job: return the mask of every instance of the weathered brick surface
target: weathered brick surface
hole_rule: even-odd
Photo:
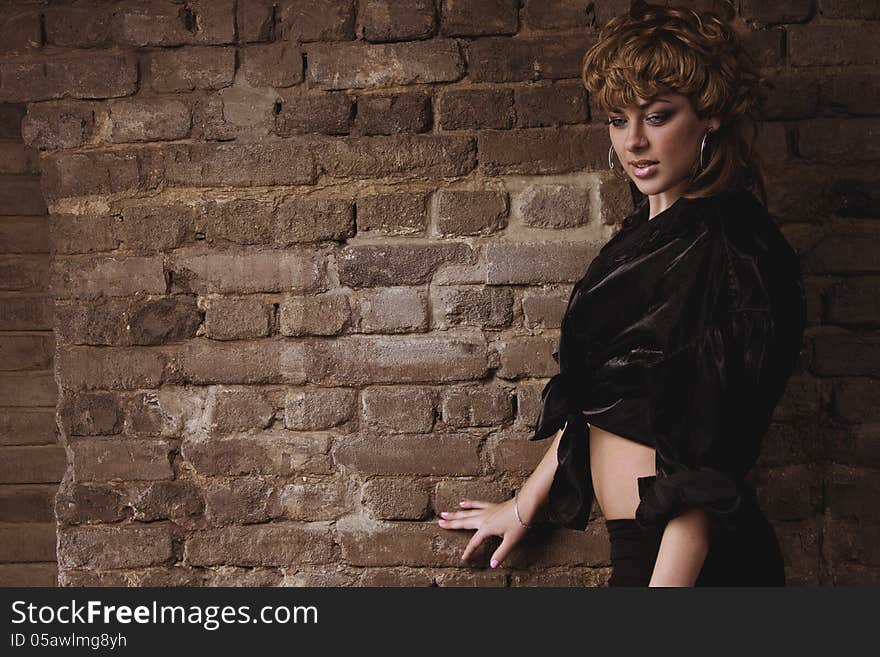
[[[51,3],[11,0],[0,23],[0,572],[0,584],[131,586],[602,586],[610,571],[607,537],[595,507],[588,532],[531,533],[499,571],[462,565],[458,559],[470,534],[440,529],[431,516],[463,499],[508,500],[550,444],[529,443],[546,380],[559,369],[551,356],[570,289],[633,207],[630,187],[607,170],[608,129],[581,83],[581,58],[609,19],[628,10],[630,2],[434,2],[430,0],[220,0]],[[696,2],[734,22],[745,49],[772,84],[755,148],[765,166],[771,213],[801,258],[808,300],[808,328],[797,370],[775,411],[753,479],[781,540],[790,585],[876,583],[880,567],[872,540],[880,523],[871,510],[880,458],[877,411],[877,175],[877,10],[873,3],[838,0],[767,2]]]

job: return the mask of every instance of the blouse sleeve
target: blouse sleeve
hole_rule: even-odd
[[[636,512],[636,521],[642,526],[661,525],[695,506],[708,510],[713,527],[727,526],[733,522],[746,494],[745,476],[757,460],[764,432],[777,399],[769,353],[774,334],[774,319],[769,309],[728,309],[721,320],[715,321],[696,340],[660,361],[650,372],[652,426],[656,441],[656,475],[638,478],[640,502]]]

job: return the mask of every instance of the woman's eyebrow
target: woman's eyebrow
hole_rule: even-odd
[[[660,102],[667,103],[671,104],[671,101],[661,98],[649,100],[642,104],[638,106],[638,109],[644,109],[655,103]],[[621,113],[623,111],[619,108],[610,108],[610,111],[615,112]]]

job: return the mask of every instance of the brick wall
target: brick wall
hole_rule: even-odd
[[[628,8],[628,1],[370,1],[10,2],[0,23],[0,102],[5,113],[26,109],[19,131],[29,149],[7,147],[22,163],[2,175],[17,181],[31,178],[28,153],[38,152],[41,187],[50,218],[51,266],[26,210],[4,219],[5,252],[43,252],[43,256],[2,255],[10,281],[34,276],[54,297],[55,359],[49,359],[45,316],[22,320],[34,307],[4,312],[4,457],[4,560],[50,561],[47,454],[61,454],[46,418],[17,430],[20,408],[54,404],[46,370],[54,366],[59,440],[66,450],[66,470],[55,506],[60,585],[597,585],[610,573],[605,527],[532,536],[497,570],[459,567],[459,557],[472,533],[438,529],[435,514],[467,496],[500,501],[513,494],[549,444],[528,442],[544,383],[556,367],[551,355],[570,288],[631,206],[628,188],[607,171],[608,137],[578,80],[581,59],[603,21]],[[880,464],[878,398],[877,116],[879,14],[873,3],[820,0],[781,2],[693,2],[735,18],[758,61],[776,84],[761,135],[772,212],[803,257],[811,309],[802,362],[775,417],[753,480],[782,541],[790,584],[878,583],[877,469]],[[38,206],[32,193],[2,192]],[[21,559],[24,534],[36,542]],[[18,282],[3,298],[26,295]]]
[[[56,532],[53,501],[66,466],[65,449],[59,444],[54,415],[57,392],[53,372],[52,300],[49,291],[49,224],[46,206],[41,194],[37,151],[22,144],[20,125],[26,108],[19,104],[0,104],[0,284],[0,460],[0,586],[54,586],[56,581]]]

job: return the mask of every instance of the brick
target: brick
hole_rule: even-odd
[[[360,42],[316,43],[306,47],[308,62],[308,75],[313,88],[324,89],[341,89],[383,87],[458,81],[465,73],[463,57],[455,40],[444,38],[434,38],[430,40],[383,44],[368,44]]]
[[[253,477],[239,477],[226,480],[208,480],[204,488],[205,510],[207,517],[212,524],[236,524],[266,522],[271,518],[269,507],[273,491],[271,483],[261,478]]]
[[[94,103],[83,101],[49,101],[28,104],[27,114],[22,121],[21,134],[25,144],[33,148],[44,150],[75,148],[89,143],[94,136],[96,107]]]
[[[872,115],[880,97],[880,92],[878,92],[878,76],[867,73],[851,73],[818,78],[821,85],[821,101],[824,106],[855,115]]]
[[[880,7],[871,2],[865,2],[861,0],[836,0],[832,1],[826,0],[819,0],[818,7],[819,13],[826,18],[842,18],[875,20],[880,19]]]
[[[290,390],[285,398],[284,415],[284,424],[285,428],[296,431],[329,429],[346,423],[354,417],[357,398],[357,391],[349,388],[304,388],[306,389]]]
[[[419,568],[393,568],[366,568],[360,569],[362,573],[360,581],[353,585],[364,587],[430,587],[435,585],[434,578],[431,573]],[[304,586],[321,584],[309,584],[306,578]],[[336,584],[348,586],[352,584]]]
[[[590,190],[564,185],[530,185],[518,196],[516,205],[524,224],[537,228],[574,228],[586,224],[590,219],[590,210],[592,206],[590,199]]]
[[[0,399],[4,400],[4,406],[47,406],[54,405],[57,395],[57,386],[51,371],[46,372],[0,373]]]
[[[0,27],[0,49],[6,53],[24,52],[41,48],[42,42],[40,20],[40,11],[35,8],[17,8],[11,9],[7,8],[4,12],[4,19]]]
[[[822,475],[818,467],[800,464],[795,464],[771,469],[761,477],[756,487],[757,494],[764,502],[762,508],[771,520],[796,520],[807,519],[821,512],[823,504]]]
[[[171,524],[139,525],[135,524],[107,527],[86,527],[68,528],[58,533],[58,557],[59,567],[64,569],[80,567],[95,568],[136,568],[170,563],[173,559]]]
[[[79,153],[58,152],[41,159],[42,179],[42,189],[47,199],[52,200],[68,197],[90,195],[106,195],[129,191],[145,190],[151,185],[142,169],[139,154],[133,151],[120,151],[109,152],[95,151]]]
[[[430,523],[399,522],[395,523],[369,523],[363,520],[345,518],[336,524],[343,561],[354,566],[458,566],[467,538],[460,532],[453,534]]]
[[[129,395],[125,396],[125,417],[124,432],[128,435],[141,435],[177,438],[182,434],[201,430],[203,423],[203,415],[207,389],[195,387],[166,385],[157,390]]]
[[[569,124],[584,123],[588,121],[587,94],[582,83],[579,81],[575,83],[566,83],[531,85],[515,90],[515,113],[517,120],[517,127],[542,127]]]
[[[501,572],[475,572],[471,570],[464,570],[444,569],[435,579],[437,587],[507,587],[507,578],[505,574]]]
[[[827,307],[827,321],[831,323],[849,326],[872,326],[877,325],[877,319],[880,314],[880,279],[868,278],[854,278],[841,281],[826,289]]]
[[[506,131],[487,131],[478,135],[479,169],[487,175],[516,174],[536,175],[574,172],[587,168],[595,170],[607,169],[607,148],[602,147],[597,126],[567,126],[551,129],[542,128]]]
[[[257,587],[284,586],[282,573],[277,570],[244,568],[240,569],[234,568],[226,568],[222,570],[212,571],[207,574],[206,586],[217,587]]]
[[[445,389],[440,400],[440,411],[443,422],[448,426],[458,428],[462,427],[495,426],[508,423],[513,420],[513,396],[510,390],[494,386],[454,386]]]
[[[806,273],[871,273],[880,271],[876,257],[877,248],[880,237],[872,235],[844,234],[830,234],[809,253],[804,256],[802,266]]]
[[[598,252],[598,246],[583,242],[556,242],[541,242],[519,243],[515,242],[488,244],[486,254],[488,269],[486,283],[502,285],[576,282],[585,272],[589,264]]]
[[[311,133],[318,133],[330,135],[346,135],[351,131],[355,106],[352,100],[346,93],[333,91],[325,93],[304,95],[297,88],[295,93],[281,91],[276,106],[276,114],[274,132],[281,136]]]
[[[833,382],[833,389],[834,409],[841,420],[848,423],[858,423],[875,422],[880,420],[880,413],[877,402],[880,398],[880,386],[873,379],[841,379]]]
[[[880,54],[870,45],[880,40],[880,26],[868,24],[853,25],[847,24],[831,24],[790,25],[786,28],[789,63],[794,66],[819,66],[873,64],[880,63]]]
[[[145,64],[148,76],[147,81],[150,88],[158,93],[190,91],[197,89],[219,89],[232,84],[235,70],[235,49],[227,47],[189,46],[179,49],[159,50],[149,53]]]
[[[432,430],[434,423],[434,396],[429,388],[409,386],[380,386],[363,389],[361,405],[364,429],[385,434],[410,433],[427,433]]]
[[[50,445],[56,442],[55,408],[53,404],[53,408],[40,409],[24,408],[0,408],[0,445]]]
[[[54,522],[54,497],[58,489],[58,485],[31,484],[33,485],[6,485],[0,486],[0,523],[44,522],[42,523]]]
[[[281,0],[276,8],[277,31],[281,41],[333,41],[355,39],[355,10],[350,1],[346,0]]]
[[[164,294],[166,286],[161,257],[70,256],[53,260],[51,270],[51,287],[56,297],[71,298],[92,298],[104,296],[123,296],[140,293],[153,294]]]
[[[152,568],[141,571],[130,572],[130,576],[132,580],[130,586],[137,587],[195,587],[206,586],[211,574],[200,569],[196,570],[182,567],[166,567],[162,568]]]
[[[334,458],[336,463],[355,472],[367,475],[432,475],[465,476],[481,474],[482,466],[480,461],[477,438],[460,435],[428,434],[401,434],[392,436],[380,435],[347,439],[336,448]]]
[[[276,216],[271,204],[248,199],[235,199],[227,201],[211,201],[198,206],[198,218],[195,223],[196,231],[202,234],[208,244],[228,242],[238,244],[270,244],[275,241],[278,229]]]
[[[46,205],[41,192],[41,186],[39,177],[31,175],[0,175],[0,201],[3,205],[0,211],[0,215],[43,215],[47,213]]]
[[[134,496],[131,502],[134,520],[153,522],[159,520],[184,518],[201,515],[205,507],[205,502],[199,490],[192,481],[161,481],[148,484]]]
[[[503,379],[533,376],[552,376],[558,372],[559,366],[550,356],[551,352],[555,349],[558,341],[554,339],[541,336],[523,336],[499,341],[497,348],[500,354],[501,366],[497,373]]]
[[[72,525],[83,524],[112,523],[127,519],[131,516],[131,508],[126,494],[106,485],[78,484],[67,482],[59,491],[56,501],[54,511],[58,521],[64,524]]]
[[[808,21],[811,17],[813,3],[809,0],[787,0],[769,5],[757,0],[746,0],[742,9],[743,17],[763,24],[786,23],[798,23]]]
[[[438,482],[433,494],[433,511],[437,514],[442,511],[452,511],[461,509],[459,502],[465,500],[480,500],[495,503],[501,503],[511,498],[513,493],[509,488],[498,482],[481,479],[462,480],[452,479]]]
[[[880,560],[872,548],[880,538],[880,523],[863,519],[839,519],[830,514],[826,514],[824,518],[824,531],[821,551],[826,563],[838,563],[851,562],[865,566],[880,566]]]
[[[191,137],[195,141],[231,140],[241,137],[250,140],[266,136],[272,132],[276,117],[276,106],[280,101],[279,93],[273,88],[238,85],[224,88],[216,92],[196,96],[193,101],[193,129]]]
[[[357,233],[362,234],[393,235],[403,235],[424,234],[427,226],[427,194],[416,192],[397,192],[385,194],[375,194],[357,199]]]
[[[328,198],[291,198],[283,201],[278,205],[275,217],[276,221],[274,228],[274,243],[278,246],[288,246],[298,243],[307,243],[332,240],[341,242],[355,236],[354,205],[347,200]]]
[[[183,458],[203,476],[232,476],[250,474],[280,475],[287,476],[306,474],[327,474],[333,467],[328,453],[330,448],[329,437],[319,434],[292,435],[278,430],[249,434],[228,435],[221,438],[185,440],[182,447]]]
[[[319,335],[335,335],[345,331],[351,321],[351,310],[348,298],[345,294],[329,293],[313,296],[303,296],[289,298],[281,303],[279,310],[279,328],[281,335],[290,336]]]
[[[371,479],[364,484],[362,496],[362,503],[368,510],[373,518],[385,520],[418,520],[426,518],[429,510],[429,493],[426,484],[417,480],[413,480],[401,478],[382,477]]]
[[[236,8],[236,22],[238,33],[238,39],[240,43],[262,42],[272,40],[274,32],[274,0],[238,0]]]
[[[204,332],[205,336],[215,340],[236,340],[269,336],[272,330],[273,314],[272,304],[260,298],[210,298],[205,300],[205,311]]]
[[[359,16],[362,26],[364,39],[373,42],[403,41],[413,39],[421,39],[431,36],[435,29],[435,8],[431,0],[367,0],[360,5]]]
[[[305,382],[308,351],[302,343],[265,340],[254,343],[228,343],[206,340],[193,340],[185,344],[176,352],[171,364],[173,376],[176,383],[192,383],[197,385],[214,384],[259,384],[282,383],[299,384]]]
[[[149,441],[141,439],[93,438],[84,438],[72,444],[74,470],[78,481],[106,482],[115,480],[134,481],[145,481],[167,479],[171,479],[175,476],[170,464],[170,454],[177,448],[174,442],[162,440]]]
[[[9,57],[0,63],[0,102],[27,102],[63,98],[109,98],[129,95],[135,92],[137,85],[137,64],[133,53],[114,50],[84,51],[74,54],[65,52],[61,54]]]
[[[798,149],[800,156],[807,160],[814,160],[823,162],[856,161],[872,161],[880,157],[880,141],[877,137],[879,124],[875,118],[849,118],[844,121],[833,119],[815,119],[798,124]],[[833,135],[823,134],[828,130],[833,130]]]
[[[818,335],[813,338],[814,348],[814,372],[821,376],[876,376],[880,368],[880,337],[868,334],[863,335],[844,333],[836,334]]]
[[[95,347],[79,346],[73,347],[59,346],[56,350],[56,362],[55,373],[58,378],[58,385],[66,389],[119,389],[156,388],[163,379],[166,357],[162,350],[139,347]]]
[[[419,178],[434,180],[441,176],[462,176],[473,170],[476,164],[476,151],[473,139],[465,136],[433,134],[415,135],[402,135],[354,137],[314,137],[313,148],[318,165],[329,175],[338,178],[372,179],[384,176],[405,176],[410,179]]]
[[[356,125],[362,135],[388,135],[404,133],[421,133],[430,131],[432,123],[432,110],[431,97],[423,93],[404,93],[400,94],[365,94],[358,97]]]
[[[72,586],[83,587],[128,587],[133,585],[132,576],[124,571],[113,571],[66,569],[61,569],[59,572],[59,585],[68,587]]]
[[[773,86],[770,91],[764,106],[763,115],[765,119],[776,120],[789,120],[815,117],[819,111],[822,77],[812,72],[804,73],[796,70],[786,74],[775,77],[772,82]]]
[[[289,484],[283,486],[274,497],[271,510],[272,516],[293,520],[312,521],[334,520],[351,510],[351,492],[347,490],[345,485],[334,481],[329,482],[313,482]]]
[[[595,36],[578,35],[521,37],[490,37],[474,40],[468,44],[468,78],[474,82],[514,82],[545,79],[579,78],[581,62],[587,50],[595,42]]]
[[[600,176],[598,189],[600,202],[599,213],[600,224],[609,226],[622,225],[624,219],[634,211],[634,203],[629,185],[614,175],[608,175]]]
[[[0,335],[0,370],[11,371],[38,370],[51,368],[52,364],[52,355],[54,348],[54,337],[50,335]]]
[[[440,16],[440,31],[443,35],[452,36],[479,36],[505,34],[513,34],[517,32],[519,25],[519,3],[515,0],[489,0],[479,3],[446,3],[442,5]]]
[[[121,210],[121,217],[111,224],[112,239],[124,249],[137,254],[150,254],[170,250],[195,241],[195,210],[191,207],[177,202],[167,205],[143,205],[126,207]]]
[[[441,190],[436,194],[437,204],[436,229],[441,236],[475,236],[490,235],[507,227],[508,203],[506,194],[487,190]]]
[[[46,292],[49,288],[49,258],[44,255],[26,255],[24,256],[12,256],[0,257],[0,290],[10,290],[29,293],[34,292]]]
[[[116,143],[144,141],[153,141],[183,139],[188,136],[192,123],[192,109],[185,103],[175,99],[158,97],[146,98],[137,97],[111,101],[108,106],[110,127],[109,141]]]
[[[214,186],[238,186],[298,184],[312,184],[315,179],[314,161],[311,153],[304,143],[293,139],[249,143],[215,144],[192,144],[170,152],[165,164],[165,178],[167,183],[173,185]]]
[[[340,284],[354,288],[398,285],[404,281],[411,285],[427,283],[438,268],[443,265],[472,263],[472,253],[471,247],[461,242],[449,243],[425,242],[418,244],[394,244],[346,246],[337,255],[337,266],[339,273]]]
[[[31,588],[38,587],[53,588],[58,586],[57,579],[58,579],[57,564],[53,562],[43,563],[0,564],[0,587],[26,587]]]
[[[464,88],[444,91],[439,100],[439,122],[443,130],[488,129],[508,129],[514,126],[516,119],[513,90],[507,89],[486,89],[482,88],[470,89]]]
[[[247,46],[239,50],[241,59],[240,70],[248,84],[252,86],[283,87],[289,87],[300,83],[304,80],[302,54],[299,48],[289,43],[283,42]]]
[[[873,469],[863,468],[856,468],[840,465],[831,465],[827,475],[827,501],[826,512],[834,518],[840,520],[849,519],[857,521],[877,521],[880,517],[877,511],[875,502],[880,491]]]
[[[521,17],[524,24],[530,27],[541,30],[583,28],[591,26],[590,18],[589,3],[582,0],[565,0],[554,2],[527,2],[521,11]]]
[[[837,215],[845,217],[871,217],[880,214],[880,193],[872,182],[845,178],[835,180],[831,187],[830,192],[832,199],[832,212]]]
[[[27,105],[23,103],[16,104],[8,103],[0,103],[0,138],[10,140],[21,141],[21,122],[26,113]]]
[[[268,428],[274,419],[274,408],[267,394],[259,389],[239,388],[220,388],[211,390],[207,396],[205,412],[205,428],[211,433],[223,433]]]
[[[408,383],[441,382],[484,378],[488,371],[488,355],[484,336],[478,330],[448,335],[417,335],[396,337],[392,340],[382,336],[347,336],[312,344],[309,380],[317,383],[349,386],[370,383]]]
[[[443,328],[455,326],[471,326],[483,328],[499,328],[510,326],[513,320],[513,292],[508,288],[477,286],[447,286],[435,288],[435,294],[432,302],[433,316],[432,325]]]
[[[168,265],[172,282],[172,290],[176,292],[204,294],[243,294],[267,292],[318,292],[324,287],[326,262],[316,252],[306,249],[280,251],[265,251],[236,254],[212,253],[172,256]]]
[[[400,287],[373,288],[356,291],[352,296],[355,317],[354,324],[359,332],[368,333],[393,333],[424,332],[429,329],[428,306],[428,295],[423,288]]]
[[[22,523],[9,525],[0,525],[0,561],[10,563],[52,561],[55,557],[55,543],[56,529],[54,523]]]
[[[322,524],[272,523],[212,529],[198,532],[188,537],[185,546],[184,563],[196,566],[221,565],[298,567],[302,564],[334,563],[339,559],[330,528]]]
[[[58,418],[68,436],[109,435],[121,433],[123,421],[122,403],[118,394],[103,392],[77,392],[63,395],[58,406]]]
[[[0,174],[39,174],[39,153],[34,149],[27,146],[23,143],[7,142],[0,142]]]
[[[610,566],[602,568],[592,568],[580,569],[570,568],[560,571],[526,572],[522,573],[516,572],[510,574],[510,587],[541,587],[574,588],[601,588],[606,586],[611,572]]]
[[[555,329],[560,328],[562,319],[572,290],[567,287],[547,290],[525,291],[522,296],[522,311],[525,326],[531,328],[538,328]]]
[[[542,382],[534,382],[525,380],[517,381],[516,393],[517,407],[517,424],[527,429],[534,429],[543,403],[541,395],[542,391],[546,384]]]
[[[742,32],[739,38],[745,52],[751,56],[755,64],[760,68],[781,67],[784,63],[784,30],[780,28],[772,28],[763,30],[750,30]]]
[[[494,471],[499,472],[528,476],[540,461],[549,447],[548,441],[529,441],[530,432],[524,432],[517,430],[508,430],[500,433],[492,455]]]
[[[43,8],[43,12],[47,44],[70,48],[91,48],[109,45],[114,29],[110,5],[78,6],[51,5]]]
[[[234,37],[234,0],[193,0],[182,9],[178,4],[165,1],[133,4],[120,8],[114,15],[114,36],[120,43],[139,47],[150,46],[173,46],[189,44],[232,44]]]
[[[46,483],[56,483],[61,480],[67,466],[67,458],[64,448],[59,445],[41,445],[37,446],[7,446],[2,448],[2,461],[0,461],[0,483],[7,484]]]
[[[5,253],[31,254],[38,253],[49,253],[49,242],[46,227],[46,219],[43,215],[38,217],[12,217],[5,219],[0,219],[0,252]]]

